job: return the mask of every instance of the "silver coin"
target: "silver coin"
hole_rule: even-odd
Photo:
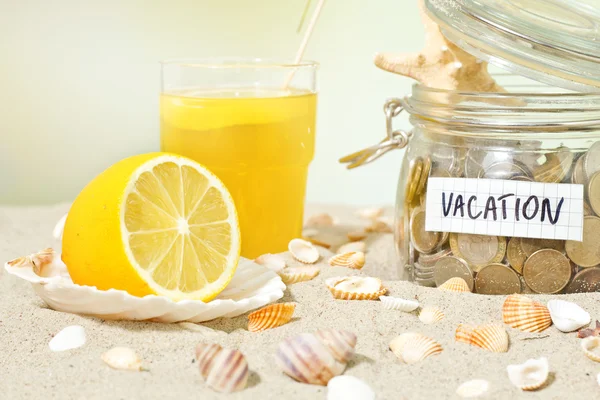
[[[491,165],[484,170],[480,172],[482,174],[477,178],[498,179],[514,179],[518,177],[530,177],[531,173],[526,166],[518,161],[500,161],[502,162],[497,162]]]
[[[584,171],[586,176],[590,177],[600,170],[600,141],[597,141],[589,148],[585,156],[584,165]]]
[[[480,178],[486,169],[492,165],[499,162],[512,162],[513,158],[512,154],[508,152],[497,152],[489,151],[479,148],[472,148],[467,151],[465,162],[465,169],[464,173],[467,178]]]
[[[576,160],[572,169],[571,179],[571,183],[576,184],[587,184],[587,177],[585,176],[584,163],[586,156],[580,156]]]

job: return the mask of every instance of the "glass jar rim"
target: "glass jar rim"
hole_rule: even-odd
[[[308,60],[302,60],[299,62],[287,59],[266,58],[252,57],[208,57],[206,58],[175,58],[163,60],[160,63],[163,68],[167,66],[175,66],[193,68],[220,69],[235,68],[237,69],[242,68],[254,69],[261,68],[276,68],[287,69],[310,68],[319,68],[319,62]]]

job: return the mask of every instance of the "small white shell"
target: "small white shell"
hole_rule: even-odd
[[[431,355],[437,354],[441,353],[443,349],[439,343],[433,339],[424,335],[417,333],[408,332],[400,335],[390,342],[389,346],[393,353],[397,356],[399,360],[407,364],[413,364],[423,360]]]
[[[600,362],[600,337],[596,336],[590,336],[581,340],[581,346],[583,350],[585,355],[592,360],[596,362]]]
[[[352,231],[347,233],[347,236],[348,240],[353,241],[351,242],[360,241],[366,238],[367,237],[367,233],[363,230],[355,230],[357,231]]]
[[[429,306],[423,308],[419,314],[419,319],[425,324],[433,324],[443,319],[445,315],[444,314],[441,309],[435,306]]]
[[[338,266],[347,267],[353,269],[361,269],[365,264],[365,254],[362,252],[351,252],[347,253],[337,254],[330,258],[328,262],[330,266]]]
[[[347,243],[339,247],[337,251],[337,254],[341,254],[351,252],[363,252],[363,254],[366,250],[366,243],[361,241],[355,241],[357,242],[353,242]]]
[[[585,310],[575,303],[563,300],[550,300],[547,305],[551,315],[552,321],[556,328],[563,332],[572,332],[584,326],[588,325],[591,321],[591,316]]]
[[[278,272],[287,266],[282,256],[274,254],[268,253],[260,256],[253,261],[258,264],[266,267],[275,272]]]
[[[374,219],[378,218],[382,215],[384,211],[382,207],[371,207],[369,208],[364,208],[357,211],[356,214],[358,216],[365,219]]]
[[[78,325],[72,325],[74,326],[69,326],[63,329],[59,332],[50,340],[49,345],[50,350],[56,352],[64,351],[74,349],[83,346],[86,342],[86,335],[85,330],[82,326]]]
[[[319,253],[317,248],[311,243],[305,240],[296,238],[291,240],[288,245],[288,249],[294,258],[298,261],[308,264],[314,264],[319,258]]]
[[[316,266],[308,266],[304,267],[289,267],[282,270],[278,272],[279,275],[284,283],[287,285],[311,280],[315,277],[320,273],[320,268]]]
[[[114,369],[124,370],[139,371],[142,369],[141,365],[141,361],[135,351],[129,348],[123,347],[115,347],[102,354],[101,359],[109,366]]]
[[[538,359],[528,359],[525,363],[518,365],[507,365],[507,371],[509,379],[513,385],[525,391],[535,390],[543,386],[546,381],[547,381],[549,373],[549,367],[547,358],[543,357]]]
[[[370,233],[392,233],[393,231],[390,225],[381,219],[377,219],[379,220],[372,220],[372,221],[371,225],[370,225],[365,228],[365,232]]]
[[[66,213],[57,223],[53,231],[53,237],[57,240],[62,240],[63,232],[67,217]]]
[[[346,376],[341,375],[333,378],[327,383],[327,400],[375,400],[375,393],[365,382],[355,377],[346,375]]]
[[[310,238],[317,235],[320,232],[316,229],[312,228],[307,228],[302,231],[302,236],[308,238]]]
[[[379,298],[384,308],[390,310],[397,310],[405,312],[411,312],[415,310],[419,307],[419,302],[414,300],[407,300],[405,299],[382,295]]]
[[[489,390],[489,382],[485,380],[476,379],[478,380],[471,380],[463,383],[457,388],[456,393],[459,397],[464,398],[473,398],[478,397],[482,395]]]
[[[330,226],[334,225],[336,221],[334,219],[332,216],[326,213],[320,213],[322,214],[317,214],[312,216],[308,218],[305,225],[308,226]]]
[[[354,276],[350,276],[346,277],[335,277],[327,279],[325,283],[327,287],[336,299],[347,300],[374,300],[385,294],[387,290],[378,278]]]

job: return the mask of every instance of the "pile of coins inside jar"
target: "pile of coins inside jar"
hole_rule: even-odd
[[[530,152],[491,151],[475,148],[437,146],[425,155],[412,157],[404,190],[405,204],[403,225],[408,227],[409,242],[407,267],[416,283],[427,286],[438,286],[453,277],[462,277],[474,292],[485,294],[507,294],[528,292],[554,294],[600,291],[600,197],[600,142],[596,142],[585,152],[573,152],[564,146],[544,154]],[[583,242],[572,241],[479,235],[458,233],[430,232],[425,230],[425,203],[428,177],[457,177],[516,180],[533,182],[582,184],[585,188],[583,234]]]

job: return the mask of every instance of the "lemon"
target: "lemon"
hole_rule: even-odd
[[[206,168],[188,158],[166,153],[150,153],[131,157],[118,162],[103,172],[87,185],[75,200],[68,214],[63,235],[62,257],[74,282],[81,285],[94,286],[101,290],[120,289],[140,297],[153,294],[169,297],[174,300],[191,299],[206,301],[213,299],[223,290],[233,277],[240,256],[240,235],[237,215],[232,198],[222,182]]]

